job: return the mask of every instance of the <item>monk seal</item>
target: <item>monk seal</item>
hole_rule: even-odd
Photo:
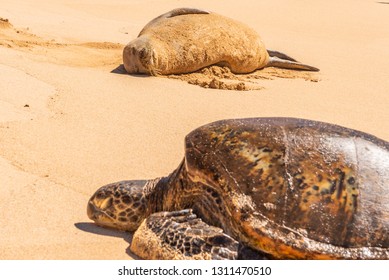
[[[139,74],[162,75],[190,73],[211,65],[226,66],[234,73],[238,74],[249,73],[262,68],[271,66],[275,67],[313,71],[319,71],[318,68],[303,64],[288,56],[277,51],[270,51],[266,49],[264,44],[256,31],[244,24],[227,17],[203,10],[188,8],[179,8],[161,15],[150,22],[142,29],[137,38],[126,45],[123,51],[123,63],[127,72],[131,74]]]

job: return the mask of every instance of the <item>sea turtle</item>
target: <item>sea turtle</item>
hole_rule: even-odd
[[[156,75],[179,74],[192,72],[211,65],[227,66],[234,73],[249,73],[262,68],[271,66],[312,71],[318,71],[318,68],[302,64],[290,57],[280,52],[267,50],[257,32],[244,24],[229,18],[203,10],[188,8],[179,8],[166,13],[154,19],[144,27],[136,39],[127,44],[123,51],[123,64],[128,73],[138,73]]]
[[[169,259],[182,258],[215,259],[254,258],[261,257],[281,259],[389,259],[389,143],[368,134],[336,125],[316,121],[290,118],[252,118],[248,119],[223,120],[200,127],[188,134],[185,140],[185,157],[177,169],[167,177],[146,181],[124,181],[101,187],[91,198],[88,204],[88,216],[99,225],[135,232],[130,249],[142,258],[151,259]]]

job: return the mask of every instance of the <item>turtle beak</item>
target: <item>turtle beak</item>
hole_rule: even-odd
[[[96,222],[102,221],[103,218],[104,220],[108,218],[106,213],[105,210],[112,206],[112,203],[113,199],[109,197],[108,197],[104,199],[96,199],[94,195],[89,201],[87,207],[87,214],[90,219]]]
[[[92,220],[96,220],[96,213],[99,212],[97,208],[95,206],[92,201],[89,201],[87,207],[87,213],[88,217]]]

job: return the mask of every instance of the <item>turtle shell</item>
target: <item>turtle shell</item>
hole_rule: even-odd
[[[222,227],[224,231],[253,248],[261,250],[272,255],[276,258],[306,258],[389,259],[389,143],[365,133],[335,125],[307,120],[287,118],[256,118],[254,119],[225,120],[203,126],[190,133],[186,138],[185,167],[189,181],[206,189],[215,190],[221,204],[219,215],[224,216],[215,224]]]

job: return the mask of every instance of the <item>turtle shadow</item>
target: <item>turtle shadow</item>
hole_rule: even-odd
[[[93,223],[85,222],[82,222],[78,223],[73,224],[76,228],[85,232],[91,233],[99,235],[110,236],[110,237],[121,238],[125,241],[130,245],[132,241],[133,235],[132,233],[121,231],[106,228],[100,227]],[[139,261],[139,257],[134,254],[130,251],[130,246],[128,246],[125,252],[128,255],[132,258]]]

